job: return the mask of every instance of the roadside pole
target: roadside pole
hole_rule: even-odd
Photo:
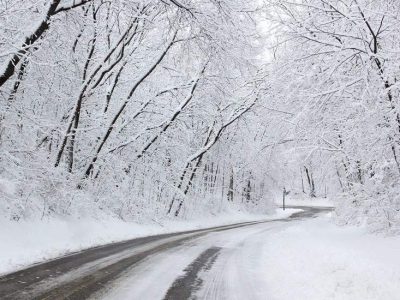
[[[283,191],[283,206],[282,204],[283,210],[285,210],[285,202],[286,190],[284,186]]]

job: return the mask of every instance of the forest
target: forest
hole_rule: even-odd
[[[400,1],[393,0],[131,0],[0,0],[0,214],[2,219],[14,222],[68,217],[117,218],[126,221],[143,222],[147,220],[186,219],[233,210],[253,212],[268,212],[286,189],[289,197],[313,199],[324,198],[332,199],[336,205],[335,217],[338,224],[366,224],[370,230],[395,234],[400,232],[400,104],[399,100],[400,54]]]

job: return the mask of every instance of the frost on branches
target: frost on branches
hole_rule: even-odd
[[[265,16],[269,23],[274,25],[273,34],[269,41],[274,56],[269,67],[274,82],[273,92],[278,106],[293,113],[288,119],[291,123],[287,133],[293,141],[284,148],[283,152],[293,169],[288,171],[296,179],[297,190],[309,194],[311,189],[319,196],[333,197],[337,206],[336,213],[341,223],[368,223],[373,230],[383,230],[395,233],[400,231],[400,200],[399,196],[400,162],[400,127],[399,92],[400,43],[399,2],[390,0],[378,1],[363,0],[353,1],[320,0],[298,1],[277,1],[266,1],[269,8]],[[314,175],[314,188],[310,187],[307,173]]]
[[[399,0],[305,0],[219,1],[205,0],[81,1],[57,0],[25,1],[1,0],[0,12],[0,214],[9,220],[66,216],[107,216],[136,221],[166,217],[192,218],[202,214],[214,214],[231,208],[261,212],[268,211],[273,200],[280,200],[284,189],[292,199],[329,198],[335,200],[337,219],[341,223],[368,224],[373,230],[397,233],[400,229],[400,204],[398,183],[400,178],[400,126],[399,93],[400,47]]]
[[[260,52],[255,19],[259,11],[258,4],[245,1],[226,2],[204,1],[106,1],[102,0],[80,1],[26,1],[2,0],[0,7],[0,184],[0,212],[2,217],[12,220],[66,216],[116,217],[125,220],[155,219],[166,216],[181,217],[215,213],[231,208],[264,211],[269,207],[261,167],[242,154],[253,152],[250,142],[244,145],[243,136],[254,136],[255,125],[246,127],[253,115],[265,85],[258,72],[259,66],[255,58]]]

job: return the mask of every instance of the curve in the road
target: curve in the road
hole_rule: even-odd
[[[80,299],[85,299],[107,286],[109,282],[114,280],[123,272],[151,255],[176,247],[189,240],[197,238],[209,233],[233,229],[262,223],[273,222],[278,220],[249,222],[191,231],[146,237],[89,249],[34,266],[17,272],[0,277],[0,299]],[[178,299],[174,295],[190,295],[196,288],[197,273],[208,266],[218,254],[217,249],[209,249],[185,269],[185,275],[175,281],[167,293],[166,299]],[[332,208],[304,207],[296,207],[304,210],[294,214],[289,219],[279,219],[279,221],[289,221],[313,217],[322,212],[330,211]],[[179,299],[188,299],[183,297]]]

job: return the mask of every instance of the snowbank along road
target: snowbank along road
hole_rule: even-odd
[[[249,222],[200,230],[146,237],[89,249],[44,263],[4,276],[0,278],[0,299],[161,299],[265,299],[265,292],[257,288],[260,278],[251,277],[252,264],[257,264],[257,252],[262,251],[261,239],[265,238],[265,232],[282,229],[291,224],[331,210],[331,208],[305,207],[296,207],[304,210],[293,214],[290,218],[271,221]]]

